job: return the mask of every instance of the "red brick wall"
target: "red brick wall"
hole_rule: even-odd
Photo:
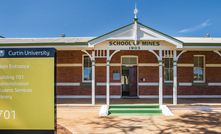
[[[96,86],[95,89],[95,95],[106,95],[106,86]]]
[[[178,90],[177,91],[178,95],[221,95],[221,87],[219,86],[178,86]]]
[[[159,82],[159,67],[148,67],[140,66],[139,69],[139,76],[138,74],[139,81],[140,83],[153,82]],[[141,81],[141,78],[145,78],[145,81]]]
[[[177,81],[180,82],[192,83],[193,81],[193,67],[177,67]]]
[[[139,95],[158,95],[159,93],[159,87],[157,86],[139,86]]]
[[[91,95],[91,86],[57,86],[57,95]]]
[[[67,82],[68,83],[82,83],[82,67],[57,67],[57,82],[63,83]],[[178,64],[193,64],[193,55],[205,55],[205,60],[206,64],[221,64],[221,57],[217,54],[211,51],[189,51],[182,54],[178,60]],[[178,95],[221,95],[221,86],[178,86]],[[115,54],[112,58],[111,63],[121,63],[121,55],[134,55],[138,56],[138,63],[153,63],[158,64],[158,61],[155,55],[148,51],[141,51],[143,50],[135,51],[132,50],[130,54],[129,51],[121,51]],[[75,63],[78,64],[82,64],[82,56],[83,52],[75,50],[71,51],[57,51],[57,64],[71,64]],[[139,66],[138,69],[138,78],[140,83],[144,82],[139,79],[144,78],[146,79],[144,83],[149,82],[152,83],[159,83],[159,67],[149,67]],[[57,86],[57,95],[91,95],[91,86]],[[180,82],[187,83],[193,83],[193,67],[178,67],[177,70],[178,74],[177,78],[179,84]],[[219,83],[221,82],[221,67],[206,67],[205,72],[206,70],[206,82],[210,83],[214,82]],[[95,68],[96,74],[95,79],[96,83],[106,83],[106,66],[96,66]],[[158,86],[139,86],[139,95],[158,95],[159,90]],[[120,83],[122,80],[113,80],[113,71],[115,70],[121,74],[121,66],[110,66],[110,83]],[[110,95],[121,95],[121,86],[110,86]],[[96,95],[106,95],[106,86],[96,86]],[[163,86],[163,95],[171,95],[173,94],[172,90],[172,86]],[[102,63],[106,64],[106,58],[96,58],[96,63]],[[158,51],[155,52],[158,53]]]
[[[209,82],[218,82],[216,83],[221,82],[221,67],[207,67],[206,70],[206,81]]]
[[[121,95],[121,86],[110,86],[110,95]]]
[[[99,83],[103,82],[101,83],[105,82],[106,82],[106,66],[96,66],[95,69],[95,79],[96,83],[100,82]]]
[[[74,50],[70,51],[57,51],[57,61],[56,59],[57,64],[62,64],[62,63],[64,64],[67,63],[65,64],[70,63],[68,64],[75,63],[82,63],[82,55],[86,53],[83,52],[78,50]]]
[[[61,83],[70,82],[81,82],[82,80],[82,67],[57,67],[56,74],[57,72],[57,82],[63,82]]]

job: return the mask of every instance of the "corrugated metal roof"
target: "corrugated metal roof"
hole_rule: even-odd
[[[221,38],[219,37],[173,37],[185,43],[221,43]]]
[[[62,43],[75,42],[87,42],[87,41],[92,39],[96,37],[64,37],[66,38],[61,37],[59,38],[0,38],[0,44],[16,43],[60,43],[58,42]]]
[[[86,42],[96,37],[66,37],[64,38],[60,37],[58,38],[0,38],[0,44],[8,44],[19,43],[17,44],[24,43],[66,43],[73,42],[71,43],[78,42]],[[221,43],[221,38],[219,37],[213,38],[215,37],[173,37],[185,43]]]

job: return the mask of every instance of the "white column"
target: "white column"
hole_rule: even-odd
[[[92,51],[92,105],[95,105],[95,53],[96,52]]]
[[[106,104],[109,105],[110,103],[110,90],[109,87],[110,89],[109,76],[110,78],[109,73],[110,62],[109,57],[109,50],[107,50],[107,59],[106,63],[107,61],[106,68]]]
[[[107,61],[107,65],[106,69],[107,73],[106,71],[107,75],[106,73],[107,77],[106,82],[106,96],[107,94],[106,99],[106,104],[109,105],[110,103],[110,91],[109,87],[110,89],[109,79],[110,75],[109,77],[109,70],[110,64],[109,66],[109,61]]]
[[[163,63],[162,58],[162,50],[159,50],[159,104],[162,105],[163,103],[163,85],[162,70],[162,61]]]
[[[173,104],[176,105],[177,105],[177,63],[176,54],[176,50],[174,50],[174,54],[173,69]]]

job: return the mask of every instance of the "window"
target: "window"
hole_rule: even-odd
[[[89,56],[83,56],[83,81],[87,82],[85,81],[91,81],[92,79],[92,63]]]
[[[164,58],[164,82],[172,82],[173,80],[173,58]]]
[[[134,65],[132,64],[137,64],[137,57],[122,57],[122,64],[129,64]]]
[[[194,71],[193,69],[194,73],[194,82],[204,82],[204,70],[205,72],[204,65],[204,56],[194,56]]]

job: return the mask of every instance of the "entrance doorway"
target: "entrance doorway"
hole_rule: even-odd
[[[122,62],[121,73],[122,71],[121,78],[121,85],[122,97],[137,97],[137,57],[133,56],[134,57],[130,57],[126,56],[127,57],[122,57]]]
[[[137,66],[127,67],[129,66],[122,66],[122,74],[121,79],[122,83],[121,81],[122,85],[121,83],[122,89],[122,96],[137,96]]]

